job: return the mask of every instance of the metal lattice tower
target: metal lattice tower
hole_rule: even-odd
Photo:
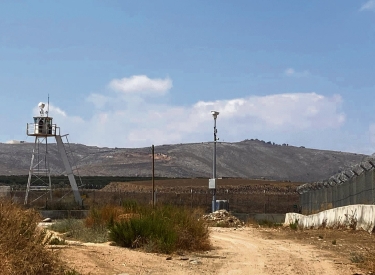
[[[32,192],[38,193],[38,197],[32,201],[34,201],[48,194],[52,201],[51,175],[50,174],[48,151],[48,138],[55,138],[59,152],[65,168],[65,172],[67,175],[77,204],[82,205],[82,201],[72,169],[60,133],[60,128],[52,123],[53,118],[48,116],[48,111],[44,111],[45,103],[39,103],[40,115],[34,117],[34,123],[27,123],[27,135],[35,137],[34,145],[29,172],[25,198],[24,203],[25,205],[30,203],[29,197],[29,193]]]

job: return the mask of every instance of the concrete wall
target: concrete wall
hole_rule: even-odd
[[[357,230],[362,229],[371,233],[374,229],[375,221],[375,205],[367,205],[360,204],[356,205],[352,205],[334,208],[332,209],[323,211],[316,214],[306,216],[301,214],[295,213],[286,213],[284,224],[287,225],[294,223],[298,220],[298,226],[304,229],[316,229],[321,227],[334,228],[347,227],[351,227]]]

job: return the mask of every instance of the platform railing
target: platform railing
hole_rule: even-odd
[[[27,126],[27,135],[30,136],[53,136],[60,135],[60,128],[55,125],[57,124],[45,124],[41,125],[33,123],[28,123]]]

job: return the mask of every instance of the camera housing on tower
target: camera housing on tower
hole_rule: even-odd
[[[48,110],[44,111],[45,105],[42,101],[38,104],[39,110],[39,116],[34,116],[33,119],[33,123],[28,123],[27,126],[27,135],[30,136],[53,136],[60,135],[60,128],[55,125],[57,124],[53,124],[53,118],[48,116]]]

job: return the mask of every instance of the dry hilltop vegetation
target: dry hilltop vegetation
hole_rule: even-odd
[[[340,171],[359,163],[369,156],[350,153],[311,149],[283,144],[283,145],[257,140],[246,140],[239,142],[229,143],[221,142],[217,143],[217,177],[243,178],[250,179],[286,180],[296,182],[311,182],[326,179]],[[67,151],[73,155],[72,163],[78,168],[81,176],[108,176],[147,177],[151,175],[151,148],[103,148],[78,144],[66,145]],[[211,142],[200,143],[165,145],[155,146],[155,173],[156,177],[179,178],[195,178],[200,177],[209,178],[212,174],[212,162],[213,148]],[[0,143],[0,154],[2,161],[0,165],[0,175],[27,175],[34,143],[8,144]],[[55,144],[50,144],[48,149],[52,174],[61,175],[64,169]]]

